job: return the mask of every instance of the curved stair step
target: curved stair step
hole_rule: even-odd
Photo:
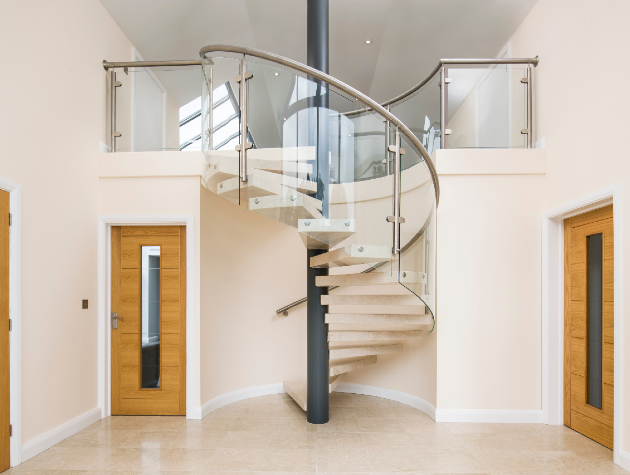
[[[292,397],[299,406],[305,411],[307,411],[307,381],[304,380],[300,381],[287,381],[283,382],[283,388],[287,394]]]
[[[297,192],[306,194],[315,192],[317,188],[317,184],[307,180],[265,172],[255,171],[252,173],[248,174],[248,181],[243,183],[238,176],[222,182],[218,184],[217,194],[222,197],[230,199],[237,199],[241,193],[245,190],[247,198],[253,198],[274,195],[291,195]],[[312,200],[315,206],[321,209],[321,201],[311,197],[306,197]]]
[[[336,359],[366,356],[399,352],[403,350],[403,345],[399,343],[397,344],[361,346],[357,347],[340,347],[330,348],[329,351],[330,359]]]
[[[329,365],[329,376],[333,376],[337,375],[361,368],[370,365],[377,363],[377,356],[373,355],[374,356],[370,356],[352,359],[348,359],[330,360]]]
[[[391,276],[377,271],[367,273],[321,276],[316,276],[316,286],[320,287],[337,286],[360,286],[369,285],[390,284],[394,284],[398,283],[397,276]]]
[[[299,219],[297,228],[304,243],[307,249],[327,249],[336,245],[348,238],[356,232],[356,221],[353,219]]]
[[[250,210],[274,220],[293,227],[297,227],[298,220],[306,218],[321,218],[321,214],[312,202],[312,198],[300,194],[288,196],[275,195],[249,199],[249,208]]]
[[[328,342],[369,341],[403,340],[413,339],[422,339],[422,331],[420,330],[383,331],[354,331],[348,330],[346,331],[328,331]]]
[[[283,387],[286,393],[293,398],[298,405],[305,411],[307,410],[307,381],[303,380],[299,381],[287,381],[283,382]],[[329,377],[329,393],[333,392],[337,386],[345,377],[347,373],[342,373],[337,375]]]
[[[334,390],[337,386],[345,377],[347,373],[342,373],[337,375],[329,377],[329,393],[333,392]]]
[[[288,161],[292,162],[301,161],[316,161],[316,146],[301,146],[299,147],[287,147],[265,148],[253,148],[248,150],[248,159],[253,158],[261,160],[280,161]],[[234,150],[208,150],[204,152],[208,163],[216,158],[231,157],[238,157],[238,152]]]
[[[320,276],[316,276],[316,286],[322,287],[331,286],[362,286],[388,284],[397,284],[399,275],[395,274],[391,276],[378,271],[368,272],[370,273],[347,274]],[[415,272],[405,272],[400,277],[400,282],[404,284],[409,283],[426,283],[426,274]]]
[[[301,162],[252,158],[251,149],[248,158],[248,169],[250,173],[262,172],[283,175],[290,177],[294,177],[298,175],[303,175],[312,174],[312,164]],[[214,155],[207,158],[208,168],[205,175],[207,185],[216,186],[219,182],[240,176],[238,152],[230,152],[235,155]]]
[[[350,245],[311,258],[310,263],[311,267],[329,267],[358,265],[368,263],[374,263],[387,261],[392,259],[392,248],[388,246],[358,245]]]
[[[395,324],[425,324],[427,325],[432,323],[431,315],[425,314],[420,315],[408,314],[343,314],[327,313],[325,316],[325,322],[329,324],[344,323],[349,323],[353,324],[358,323]]]
[[[321,305],[375,305],[408,306],[415,306],[424,305],[421,300],[414,295],[321,295]]]

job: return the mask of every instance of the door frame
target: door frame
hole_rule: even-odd
[[[186,231],[186,415],[187,419],[195,418],[196,412],[194,406],[196,391],[198,368],[198,360],[197,356],[199,320],[196,315],[194,290],[195,286],[195,258],[194,215],[100,215],[98,222],[98,382],[98,397],[99,407],[103,410],[102,418],[111,416],[111,249],[111,226],[117,226],[186,225]]]
[[[10,419],[13,431],[10,441],[10,462],[11,468],[22,463],[22,448],[21,371],[21,185],[11,181],[0,178],[0,189],[10,193],[10,211],[12,216],[11,233],[11,242],[9,264],[10,268],[9,281],[9,303],[11,311],[12,329],[10,336]]]
[[[542,395],[543,423],[554,425],[564,425],[564,220],[589,211],[613,204],[614,238],[615,242],[614,255],[615,264],[614,275],[614,291],[615,295],[614,310],[614,336],[615,340],[614,357],[614,376],[615,380],[614,395],[615,400],[614,413],[614,439],[613,460],[615,464],[621,465],[623,413],[623,373],[622,369],[623,329],[623,231],[622,184],[612,186],[569,202],[543,213],[542,220]]]

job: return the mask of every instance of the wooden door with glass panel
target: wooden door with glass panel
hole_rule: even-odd
[[[185,415],[185,366],[186,362],[185,355],[185,226],[145,226],[141,227],[112,227],[112,313],[111,317],[112,415]]]
[[[565,382],[564,419],[566,425],[609,448],[613,449],[614,387],[614,254],[613,210],[611,205],[565,220]]]

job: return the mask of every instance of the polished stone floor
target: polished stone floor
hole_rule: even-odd
[[[612,451],[565,427],[536,424],[484,424],[436,423],[420,411],[396,402],[368,396],[333,393],[331,397],[331,419],[328,424],[315,426],[307,423],[304,412],[285,394],[264,396],[234,403],[217,410],[201,421],[192,421],[179,417],[110,417],[95,424],[4,474],[97,474],[174,473],[261,472],[280,472],[374,473],[409,472],[427,474],[478,473],[495,474],[628,474],[612,462]]]

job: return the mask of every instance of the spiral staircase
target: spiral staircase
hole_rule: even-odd
[[[299,233],[307,249],[320,249],[320,253],[310,258],[311,268],[341,268],[316,277],[316,286],[326,290],[340,288],[342,292],[321,295],[321,305],[326,306],[325,322],[328,326],[329,393],[352,371],[375,364],[379,355],[403,351],[405,340],[420,339],[433,329],[435,324],[435,213],[439,191],[437,176],[426,147],[436,146],[434,124],[439,121],[439,112],[422,107],[428,93],[422,88],[397,103],[388,104],[387,109],[340,81],[302,64],[266,52],[223,45],[203,48],[200,52],[204,77],[202,101],[202,143],[207,162],[206,186],[219,196],[293,228]],[[221,115],[216,112],[225,100],[212,98],[218,77],[238,93],[240,138],[227,148],[221,133]],[[307,410],[307,381],[286,381],[284,388],[303,409]],[[395,116],[397,109],[411,121],[409,127]],[[422,134],[422,140],[409,129],[413,124]],[[430,131],[422,128],[426,122],[434,126]],[[221,149],[215,150],[212,143],[221,143]],[[289,307],[278,312],[287,316]]]

